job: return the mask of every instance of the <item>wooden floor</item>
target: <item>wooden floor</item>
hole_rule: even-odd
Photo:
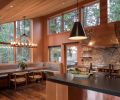
[[[0,90],[0,100],[46,100],[45,97],[46,99],[46,95],[45,82],[42,82],[42,84],[40,83],[34,83],[30,84],[27,86],[22,86],[18,87],[16,91],[14,89]]]

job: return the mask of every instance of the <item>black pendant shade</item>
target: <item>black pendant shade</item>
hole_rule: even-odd
[[[75,22],[72,29],[69,39],[72,40],[80,40],[87,39],[87,37],[85,33],[81,23],[79,22]]]

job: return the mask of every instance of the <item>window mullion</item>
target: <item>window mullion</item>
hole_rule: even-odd
[[[16,41],[16,21],[14,21],[14,41]],[[14,47],[13,51],[14,49],[14,62],[16,65],[16,47]]]

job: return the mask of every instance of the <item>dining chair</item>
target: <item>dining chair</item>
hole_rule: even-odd
[[[29,76],[29,81],[37,81],[35,82],[42,80],[43,80],[43,78],[42,71],[40,70],[35,70],[37,71],[33,71],[29,72],[28,78]]]
[[[15,91],[16,89],[17,84],[20,84],[25,83],[27,86],[27,72],[19,72],[11,74],[9,80],[10,78],[9,87],[11,84],[11,82],[14,86]]]

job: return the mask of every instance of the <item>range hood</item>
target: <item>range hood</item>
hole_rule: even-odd
[[[88,39],[87,40],[83,40],[82,43],[84,45],[88,45],[90,41],[91,42],[93,42],[95,43],[91,46],[96,47],[110,47],[115,46],[115,47],[119,45],[120,43],[120,24],[116,23],[108,23],[110,24],[99,25],[101,26],[89,27],[85,28],[85,30],[88,36]]]

